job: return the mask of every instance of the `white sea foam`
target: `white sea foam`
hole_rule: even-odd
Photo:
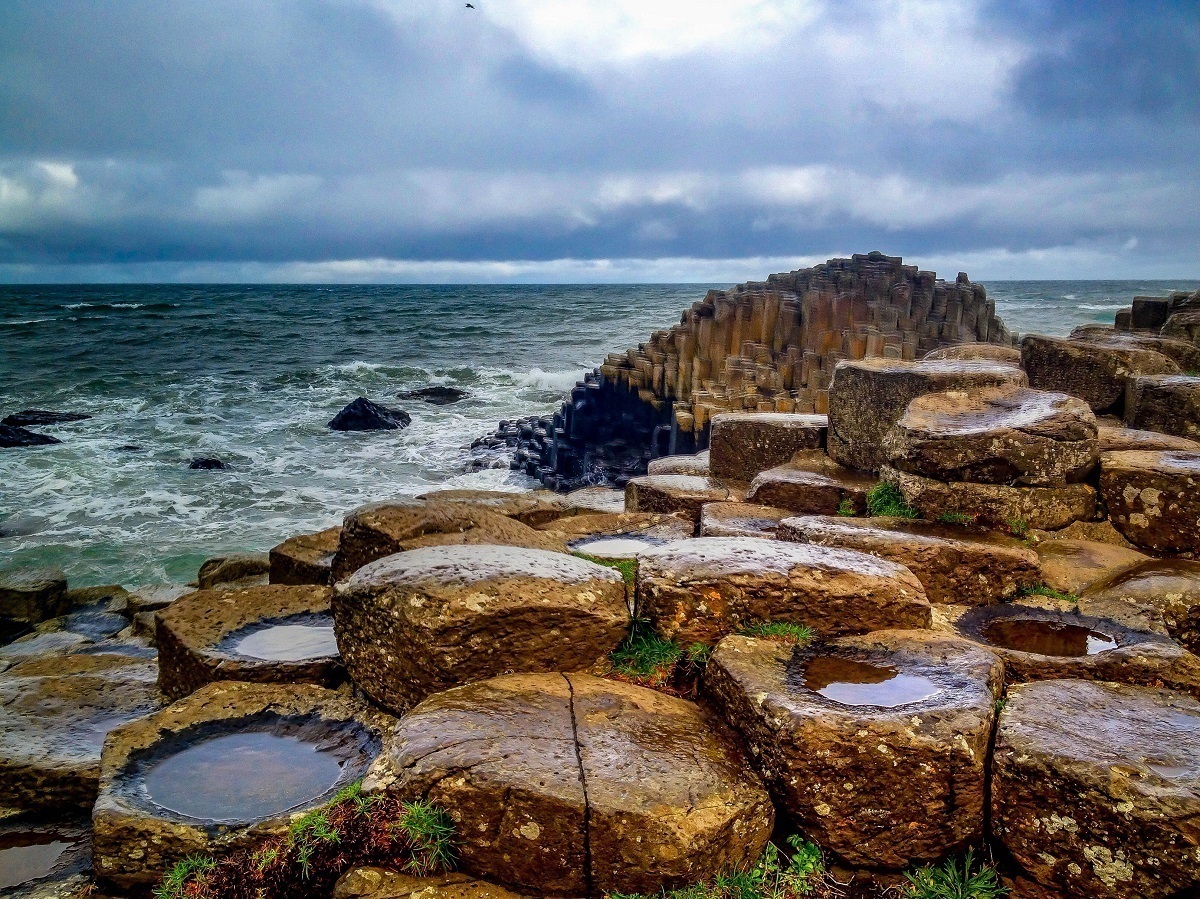
[[[46,318],[39,318],[37,319],[6,321],[0,322],[0,325],[12,327],[30,325],[51,321],[54,319]]]
[[[1082,310],[1093,311],[1112,311],[1124,309],[1129,304],[1123,303],[1108,304],[1080,304],[1078,308]]]
[[[538,367],[534,367],[524,374],[518,376],[517,381],[526,386],[530,386],[548,390],[567,391],[574,387],[576,383],[582,380],[587,373],[587,369],[575,369],[555,371],[546,371]]]

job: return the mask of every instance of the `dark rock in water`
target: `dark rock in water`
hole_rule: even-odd
[[[216,458],[199,457],[192,460],[189,466],[190,470],[228,470],[228,465],[221,460]]]
[[[402,392],[398,395],[400,399],[413,399],[440,406],[455,403],[469,396],[467,392],[459,388],[443,386],[431,386],[414,390]]]
[[[123,446],[118,447],[118,451],[127,452],[139,452],[143,449],[141,446],[134,444],[121,445]]]
[[[409,426],[412,417],[402,410],[388,408],[372,402],[364,397],[359,397],[336,415],[328,424],[331,429],[341,431],[396,430]]]
[[[90,415],[81,413],[63,412],[55,412],[43,410],[24,410],[1,419],[0,424],[16,427],[38,426],[80,421],[90,419]]]
[[[33,432],[21,427],[0,423],[0,448],[25,447],[57,444],[62,442],[53,437]]]

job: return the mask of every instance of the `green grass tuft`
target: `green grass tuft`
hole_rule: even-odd
[[[908,505],[897,485],[881,482],[867,492],[867,504],[869,515],[873,517],[893,517],[911,519],[915,519],[920,517],[918,512]]]
[[[1079,599],[1077,595],[1062,592],[1054,589],[1044,584],[1020,588],[1020,596],[1041,596],[1074,603],[1078,603]]]
[[[937,866],[927,866],[905,874],[908,884],[900,895],[905,899],[998,899],[1008,895],[1008,890],[1001,885],[996,871],[985,863],[975,867],[972,850],[968,850],[961,862],[951,859]]]
[[[184,899],[184,892],[189,883],[213,869],[216,863],[212,858],[204,856],[189,856],[174,865],[166,874],[161,884],[155,889],[154,894],[155,899]]]
[[[744,626],[736,632],[740,635],[796,644],[803,644],[808,642],[816,635],[810,627],[789,622],[777,622],[771,621]]]
[[[1030,530],[1028,522],[1023,519],[1010,519],[1005,523],[1009,531],[1014,537],[1023,540],[1027,540],[1030,535]]]
[[[848,499],[843,499],[839,504],[837,510],[837,515],[844,517],[856,517],[857,511],[852,500]]]
[[[976,520],[976,516],[958,512],[947,512],[938,516],[936,520],[941,523],[951,525],[956,525],[960,526],[973,524]]]
[[[412,857],[407,865],[407,869],[420,876],[452,869],[455,855],[453,843],[454,825],[446,812],[438,806],[426,800],[405,804],[402,816],[397,823],[413,845]]]
[[[684,654],[684,650],[677,643],[660,637],[648,621],[634,621],[629,637],[609,655],[614,671],[622,676],[637,680],[646,680],[658,685],[665,684],[673,670]]]
[[[632,589],[635,585],[636,580],[637,564],[636,560],[630,559],[609,559],[592,556],[584,553],[573,553],[577,557],[618,571],[622,576],[627,586]]]

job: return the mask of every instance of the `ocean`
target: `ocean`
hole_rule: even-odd
[[[704,295],[709,284],[569,286],[0,286],[0,416],[26,408],[87,412],[89,420],[37,429],[61,439],[59,446],[0,450],[0,566],[59,566],[75,586],[115,583],[131,586],[190,581],[203,559],[225,552],[266,550],[290,535],[336,525],[346,511],[365,502],[416,495],[435,487],[532,488],[535,482],[505,470],[467,471],[470,441],[492,430],[500,419],[554,411],[574,382],[603,359],[678,321],[679,313]],[[1012,330],[1062,335],[1084,322],[1106,322],[1134,296],[1195,289],[1195,283],[1156,281],[987,282],[1002,317]],[[325,426],[339,409],[359,395],[410,412],[414,422],[402,432],[334,433]],[[396,398],[401,391],[444,384],[467,390],[468,398],[447,407]],[[228,463],[228,471],[190,471],[191,459],[214,456]]]

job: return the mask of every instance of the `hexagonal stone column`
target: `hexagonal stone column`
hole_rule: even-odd
[[[786,464],[761,472],[751,483],[747,498],[748,502],[781,508],[797,514],[834,514],[847,503],[857,514],[867,511],[867,492],[878,484],[878,477],[847,468],[834,462],[822,451],[803,451]]]
[[[449,547],[414,550],[385,558],[358,571],[334,593],[333,610],[338,643],[350,677],[374,700],[397,711],[407,709],[433,692],[512,671],[569,671],[587,668],[622,642],[629,624],[624,582],[620,572],[570,555],[513,547],[489,546]]]
[[[332,563],[338,549],[342,527],[333,527],[317,533],[298,535],[287,540],[272,549],[269,554],[269,580],[271,584],[284,584],[299,585],[306,584],[329,585],[331,578]]]
[[[1159,451],[1155,452],[1124,451],[1103,454],[1101,461],[1100,488],[1113,524],[1132,544],[1157,552],[1194,552],[1200,549],[1200,452]]]
[[[819,449],[824,445],[829,420],[823,415],[775,413],[720,413],[712,418],[710,437],[710,471],[713,477],[748,482],[761,472],[787,462],[797,451]]]
[[[696,883],[755,860],[770,836],[774,812],[759,780],[708,726],[703,713],[692,703],[643,688],[580,674],[507,675],[431,696],[402,719],[364,786],[370,792],[386,788],[407,801],[424,796],[445,808],[458,826],[461,867],[468,873],[519,890],[562,896],[601,895],[614,892],[649,892]]]
[[[1036,882],[1063,895],[1107,899],[1183,897],[1200,891],[1200,862],[1197,858],[1196,820],[1200,820],[1200,704],[1185,695],[1163,690],[1070,680],[1012,686],[997,729],[992,786],[992,829],[1013,857]]]
[[[660,635],[684,644],[699,642],[711,645],[740,626],[767,621],[784,621],[808,625],[822,635],[838,635],[898,627],[928,627],[932,613],[922,585],[912,572],[900,565],[856,551],[742,537],[688,540],[644,554],[639,561],[637,580],[639,614],[652,620]]]
[[[1128,380],[1125,403],[1125,422],[1129,427],[1187,438],[1200,438],[1200,377],[1181,375],[1149,375],[1132,377]]]
[[[710,503],[702,507],[699,537],[730,537],[737,536],[773,538],[781,522],[792,514],[788,511],[772,507],[749,503]]]
[[[670,475],[650,475],[631,479],[626,486],[626,511],[631,512],[654,513],[677,513],[687,517],[698,527],[703,504],[714,502],[738,502],[745,496],[744,486],[707,477],[691,475],[674,474]]]
[[[1028,373],[1029,385],[1036,389],[1062,392],[1085,400],[1096,413],[1112,411],[1119,414],[1124,401],[1127,379],[1133,374],[1180,374],[1180,369],[1175,362],[1153,349],[1134,346],[1120,347],[1079,339],[1064,339],[1028,334],[1021,343],[1023,369]]]
[[[166,695],[175,700],[210,682],[225,680],[267,683],[307,682],[335,687],[345,676],[335,640],[330,603],[332,594],[329,587],[272,585],[239,590],[204,590],[183,597],[157,614],[156,638],[159,651],[159,686]]]
[[[93,813],[94,866],[97,875],[124,889],[141,891],[157,883],[174,863],[192,855],[214,855],[251,847],[263,839],[284,834],[297,814],[328,801],[342,788],[363,775],[376,755],[389,719],[343,693],[309,685],[273,685],[223,682],[210,684],[164,710],[116,729],[105,743],[99,795]]]
[[[1179,559],[1145,560],[1144,562],[1117,572],[1105,579],[1094,581],[1078,599],[1081,612],[1094,616],[1114,618],[1144,630],[1160,630],[1169,634],[1191,652],[1200,652],[1200,562]]]
[[[1098,428],[1098,436],[1101,453],[1125,450],[1167,450],[1200,451],[1200,442],[1190,439],[1151,431],[1121,427],[1101,422]]]
[[[724,719],[743,737],[777,799],[808,836],[852,866],[900,870],[912,863],[939,859],[979,840],[983,834],[988,750],[996,703],[1002,689],[1003,665],[995,655],[959,638],[923,631],[883,631],[801,649],[766,640],[731,635],[720,643],[708,663],[704,681]]]
[[[707,477],[710,473],[710,455],[708,450],[698,454],[667,456],[652,460],[647,464],[647,475],[669,475],[680,474]]]

